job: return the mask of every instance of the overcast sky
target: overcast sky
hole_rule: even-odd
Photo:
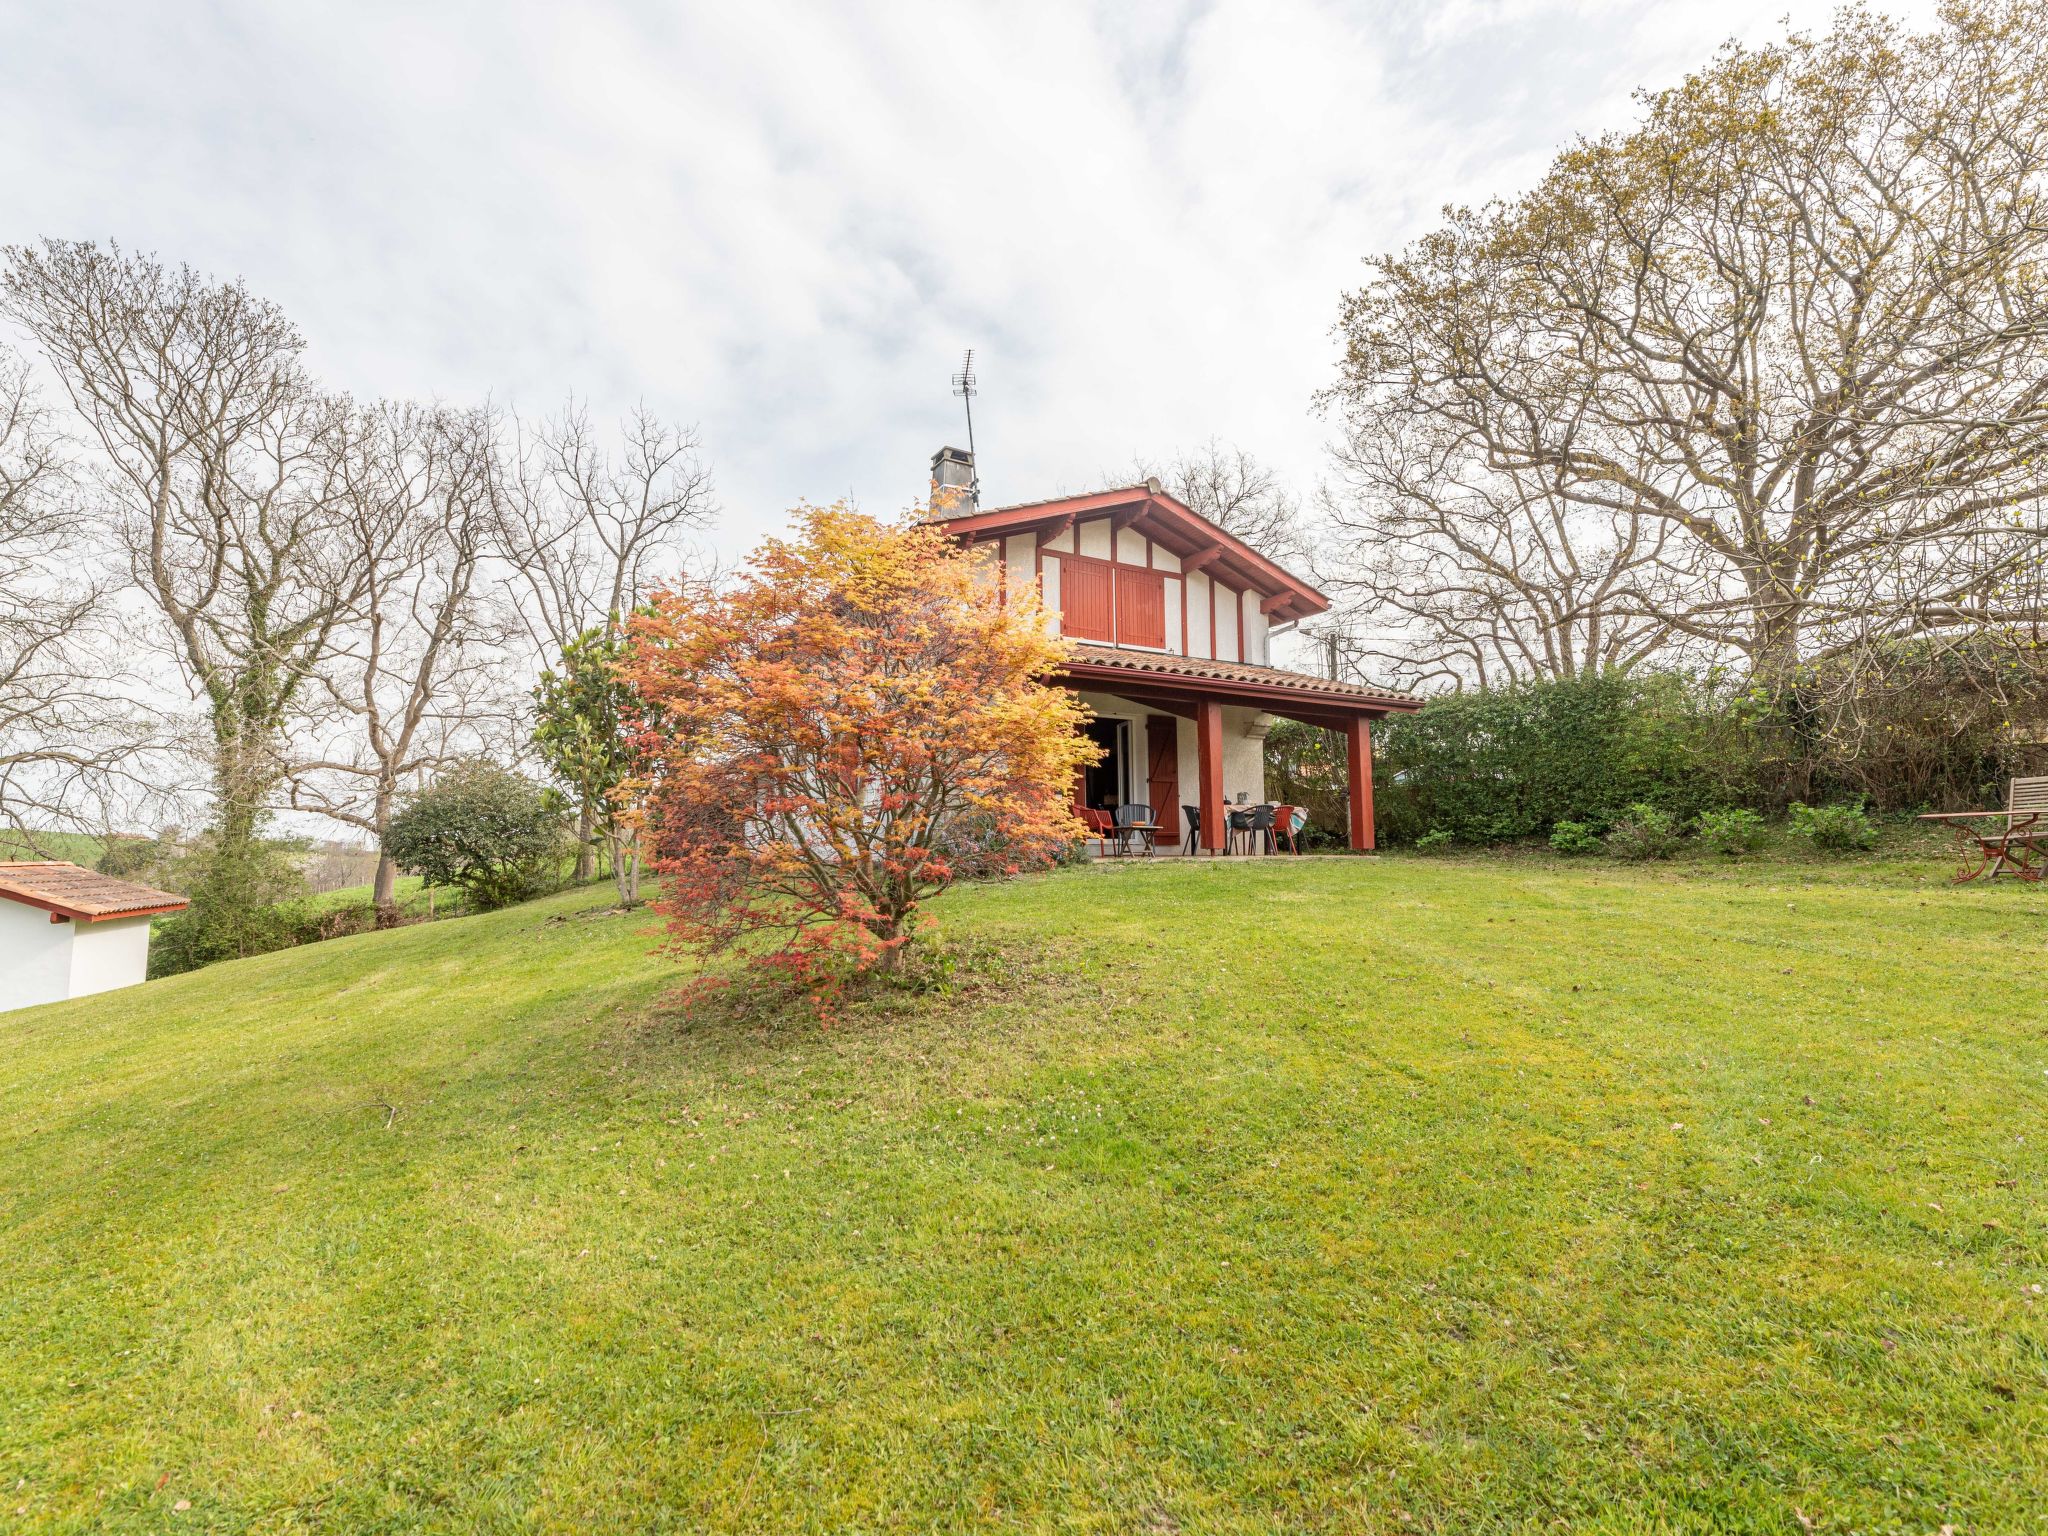
[[[708,3],[659,5],[97,4],[0,0],[0,238],[107,237],[252,284],[301,322],[318,372],[354,392],[551,406],[573,390],[607,411],[641,400],[701,428],[726,512],[718,543],[741,551],[797,500],[849,496],[882,513],[922,497],[931,451],[964,435],[947,380],[971,346],[981,381],[976,420],[986,501],[1043,497],[1214,435],[1253,449],[1304,490],[1321,474],[1324,436],[1309,399],[1332,375],[1331,321],[1363,258],[1428,230],[1442,204],[1515,192],[1573,135],[1626,122],[1633,87],[1670,83],[1731,34],[1758,40],[1829,10],[1800,0],[1629,3],[1455,0],[1327,6],[1286,0],[1184,6]]]

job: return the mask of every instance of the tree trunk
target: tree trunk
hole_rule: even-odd
[[[375,927],[379,929],[393,928],[399,925],[399,914],[395,898],[396,867],[391,857],[381,846],[391,817],[394,794],[387,772],[385,779],[380,782],[373,807],[373,819],[379,846],[372,898]]]
[[[579,809],[577,839],[577,850],[574,878],[577,883],[589,882],[595,874],[595,846],[594,842],[595,806],[586,799]]]
[[[395,866],[389,854],[380,849],[373,885],[373,905],[375,913],[375,926],[381,930],[398,926],[399,914],[395,899]]]
[[[638,906],[640,901],[640,865],[638,833],[634,832],[623,838],[608,839],[608,849],[612,865],[612,872],[621,907],[630,910]]]
[[[1809,706],[1799,690],[1800,646],[1800,620],[1797,600],[1785,595],[1782,584],[1774,591],[1752,583],[1752,596],[1758,615],[1749,648],[1752,683],[1771,700],[1764,770],[1776,780],[1768,786],[1781,806],[1811,795],[1815,763]]]

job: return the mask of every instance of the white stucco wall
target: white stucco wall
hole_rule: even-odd
[[[1245,793],[1250,804],[1262,803],[1266,799],[1264,744],[1266,731],[1274,721],[1272,716],[1253,709],[1225,706],[1223,710],[1223,775],[1226,800],[1235,801],[1240,791]]]
[[[1007,589],[1011,592],[1023,592],[1031,589],[1037,580],[1036,535],[1033,531],[1009,536],[1002,542],[1007,562]]]
[[[69,995],[75,923],[52,923],[48,912],[7,899],[0,899],[0,1011],[63,1000]]]
[[[1269,665],[1269,618],[1261,609],[1262,596],[1257,593],[1248,593],[1243,601],[1244,615],[1245,661],[1262,665]]]
[[[77,997],[141,983],[146,979],[151,921],[147,916],[67,925],[77,929],[71,949],[70,996]]]
[[[88,995],[145,981],[151,921],[147,916],[90,923],[71,921],[52,923],[49,912],[0,898],[0,1012]]]
[[[1212,631],[1211,604],[1211,581],[1205,572],[1197,572],[1188,578],[1187,601],[1188,631],[1184,655],[1207,657],[1211,655]]]

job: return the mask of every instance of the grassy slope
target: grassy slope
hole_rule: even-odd
[[[0,1020],[0,1524],[75,1530],[842,1530],[1365,1531],[1623,1530],[2025,1531],[2048,1493],[2047,1274],[2048,903],[2037,890],[1944,888],[1931,864],[1865,881],[1781,868],[1737,876],[1393,860],[1082,871],[948,898],[947,928],[1043,951],[1046,963],[989,998],[768,1030],[674,1018],[642,919],[595,916],[602,889],[464,921],[344,940]],[[1962,972],[2006,978],[1985,998],[1958,987]]]

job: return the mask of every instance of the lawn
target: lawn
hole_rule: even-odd
[[[602,887],[495,914],[346,939],[0,1019],[0,1526],[73,1531],[320,1531],[1838,1532],[2038,1532],[2048,1494],[2048,890],[1947,887],[1941,863],[1641,871],[1557,862],[1393,859],[1088,869],[953,894],[937,908],[954,945],[1009,957],[973,989],[858,1008],[833,1025],[681,1016],[644,917],[605,915]]]

